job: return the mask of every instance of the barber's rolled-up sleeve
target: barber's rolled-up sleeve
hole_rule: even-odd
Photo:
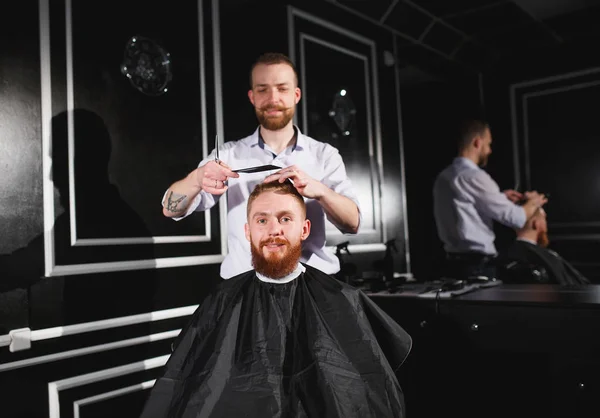
[[[322,182],[324,184],[337,193],[346,197],[353,201],[357,206],[359,214],[359,233],[362,223],[362,215],[360,207],[360,203],[356,195],[354,188],[350,179],[348,178],[344,162],[338,150],[331,146],[327,145],[324,151],[331,154],[325,160],[325,170]]]
[[[457,186],[466,192],[473,200],[474,205],[480,213],[506,226],[513,228],[521,228],[525,225],[526,219],[526,214],[524,208],[512,202],[508,198],[499,188],[496,182],[490,177],[488,173],[482,170],[471,170],[457,177]]]

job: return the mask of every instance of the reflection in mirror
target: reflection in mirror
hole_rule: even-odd
[[[335,93],[329,115],[333,120],[339,131],[342,136],[350,136],[356,110],[355,106],[346,89],[342,89]],[[332,135],[334,138],[338,138],[339,134],[334,132]]]

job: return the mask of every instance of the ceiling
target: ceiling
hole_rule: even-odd
[[[475,72],[484,71],[503,61],[527,56],[534,52],[545,51],[600,39],[600,0],[325,0],[348,11],[362,16],[394,33],[398,44],[398,58],[408,75],[415,64],[424,62],[433,67],[450,64]]]

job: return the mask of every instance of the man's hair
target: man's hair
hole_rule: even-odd
[[[484,135],[486,131],[490,128],[488,123],[482,120],[478,119],[469,119],[462,122],[459,128],[457,146],[458,144],[458,150],[461,151],[467,148],[475,137],[480,135]]]
[[[524,231],[526,231],[532,229],[533,223],[535,221],[539,219],[543,219],[548,217],[545,211],[542,207],[538,207],[533,213],[526,221],[522,228],[516,229],[517,232]],[[526,200],[519,204],[522,205],[526,203]]]
[[[298,74],[295,66],[291,60],[285,54],[271,52],[267,52],[259,56],[252,66],[250,70],[249,79],[251,90],[253,87],[253,71],[255,67],[262,64],[267,65],[284,64],[290,66],[294,72],[296,87],[298,84]]]
[[[280,184],[279,181],[274,181],[266,183],[258,183],[248,198],[247,209],[247,218],[249,218],[252,204],[260,195],[266,192],[272,192],[283,195],[290,195],[296,199],[300,204],[304,216],[306,216],[306,205],[303,196],[299,193],[289,179]]]

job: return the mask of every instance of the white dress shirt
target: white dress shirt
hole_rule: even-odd
[[[360,210],[359,202],[354,192],[351,181],[347,176],[345,166],[338,150],[331,145],[321,142],[302,134],[298,128],[294,127],[297,133],[297,140],[295,144],[288,147],[277,155],[270,148],[260,137],[258,127],[252,135],[236,141],[225,142],[219,149],[220,159],[233,169],[238,169],[269,164],[283,168],[295,164],[308,175],[324,184],[334,191],[354,201]],[[248,197],[256,185],[260,183],[269,175],[278,170],[256,173],[240,173],[240,178],[229,178],[227,195],[228,214],[228,252],[221,266],[220,275],[226,279],[252,269],[250,245],[245,236],[244,227],[247,220],[246,210]],[[326,247],[326,215],[320,204],[315,200],[305,198],[307,209],[307,217],[311,222],[310,236],[303,242],[301,261],[328,274],[336,274],[340,268],[339,261],[333,252]],[[180,220],[196,211],[203,211],[212,208],[220,197],[203,191],[190,203],[186,214],[174,220]],[[215,150],[199,163],[199,168],[215,158]]]
[[[511,202],[488,173],[466,158],[458,157],[453,160],[452,164],[442,171],[436,178],[433,189],[434,213],[438,234],[444,245],[445,251],[451,253],[476,252],[491,255],[498,255],[494,242],[495,236],[493,229],[493,220],[512,228],[522,228],[526,221],[526,214],[524,208]]]

